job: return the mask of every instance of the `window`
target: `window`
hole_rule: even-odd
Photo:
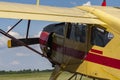
[[[51,24],[47,26],[42,30],[45,31],[46,31],[50,33],[53,32],[60,35],[64,35],[64,31],[65,23],[60,23],[56,24]]]
[[[81,42],[85,42],[86,38],[86,30],[87,26],[86,28],[87,25],[83,24],[78,24],[72,23],[68,23],[68,29],[67,34],[67,38],[69,38],[69,39]]]
[[[114,37],[113,34],[103,29],[104,28],[97,27],[93,26],[95,27],[92,27],[91,34],[91,44],[103,47],[106,45],[107,45],[108,42]]]
[[[65,23],[59,23],[61,24],[56,24],[55,27],[54,31],[55,33],[60,35],[64,35],[64,31]]]

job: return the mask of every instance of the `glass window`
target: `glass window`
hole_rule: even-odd
[[[54,32],[57,34],[62,35],[64,35],[64,31],[65,23],[60,23],[56,24],[51,24],[45,27],[43,30],[49,32],[49,33]]]
[[[61,24],[56,24],[55,26],[56,28],[54,30],[55,33],[60,35],[64,35],[64,31],[65,23],[59,23]]]
[[[91,42],[94,46],[95,45],[103,47],[106,45],[107,45],[108,42],[114,37],[113,34],[99,27],[92,27],[91,36]]]
[[[86,38],[86,25],[85,24],[81,24],[69,23],[68,25],[67,38],[69,38],[69,39],[81,42],[85,42]]]

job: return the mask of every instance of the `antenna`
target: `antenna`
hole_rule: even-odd
[[[36,0],[36,5],[39,6],[40,2],[40,0]]]

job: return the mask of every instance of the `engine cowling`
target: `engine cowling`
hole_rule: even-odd
[[[43,31],[40,36],[39,41],[41,47],[44,46],[46,46],[49,35],[49,33],[44,31]]]

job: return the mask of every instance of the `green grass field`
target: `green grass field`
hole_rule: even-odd
[[[49,78],[51,74],[51,72],[38,72],[34,73],[30,73],[16,74],[8,74],[0,75],[0,80],[49,80]],[[72,74],[68,72],[66,72],[62,73],[59,77],[58,80],[68,80],[69,77],[73,75]],[[82,80],[91,80],[93,79],[89,79],[84,77]],[[73,78],[73,80],[74,80],[74,79]]]

